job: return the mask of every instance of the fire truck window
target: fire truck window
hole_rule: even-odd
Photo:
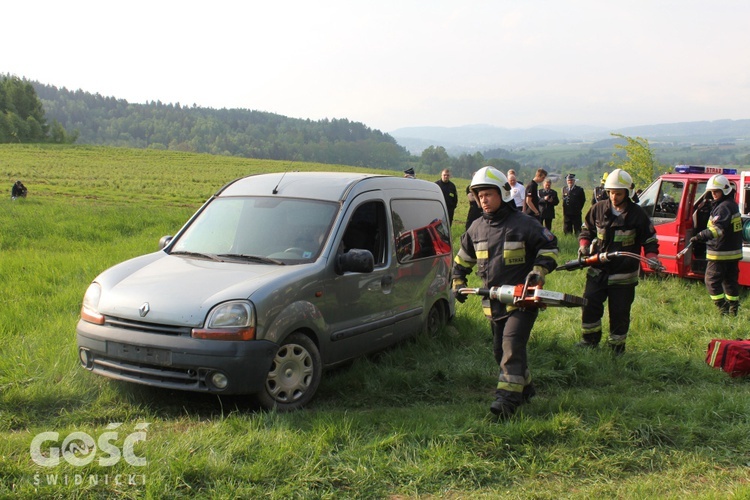
[[[684,187],[684,183],[675,181],[676,182],[663,182],[661,191],[655,207],[654,218],[671,219],[676,219],[679,205]]]
[[[391,207],[393,218],[397,257],[398,261],[402,263],[418,259],[451,253],[450,233],[446,222],[446,215],[443,207],[440,203],[426,200],[392,200]]]

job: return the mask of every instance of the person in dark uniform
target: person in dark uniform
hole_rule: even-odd
[[[534,218],[520,212],[515,206],[510,185],[504,174],[493,167],[487,166],[476,172],[470,185],[483,210],[482,217],[476,220],[462,236],[460,246],[454,261],[452,285],[456,299],[462,303],[467,297],[458,291],[466,285],[468,276],[475,268],[485,287],[522,284],[539,285],[544,283],[544,276],[556,268],[557,238]],[[500,418],[508,418],[514,414],[518,406],[528,401],[535,393],[528,367],[527,344],[539,309],[521,308],[486,298],[482,301],[483,310],[491,323],[493,335],[493,352],[500,369],[494,400],[489,410]]]
[[[643,209],[632,201],[632,180],[629,174],[621,169],[616,169],[609,174],[605,186],[609,196],[608,200],[598,202],[589,209],[579,237],[579,256],[587,256],[598,253],[629,252],[640,255],[642,251],[651,262],[652,269],[659,269],[661,265],[658,260],[658,242],[653,224]],[[608,299],[609,319],[609,345],[615,355],[623,355],[630,324],[630,313],[640,272],[640,260],[626,258],[615,258],[610,261],[589,267],[587,271],[584,298],[588,300],[582,311],[582,339],[577,345],[581,347],[596,348],[602,337],[602,319],[604,312],[604,304]]]
[[[555,208],[553,208],[559,204],[559,199],[557,191],[551,188],[551,182],[548,178],[543,183],[543,188],[539,190],[538,194],[539,198],[539,203],[540,217],[543,224],[548,230],[552,230],[552,222],[555,217]]]
[[[579,235],[582,224],[582,210],[585,204],[585,193],[583,189],[576,185],[575,174],[569,173],[566,177],[567,186],[562,189],[563,201],[563,230],[564,234],[570,234]]]
[[[599,201],[603,201],[609,198],[606,190],[604,186],[608,175],[606,171],[601,178],[600,185],[594,188],[593,196],[591,201],[591,205],[595,204]],[[637,202],[638,200],[634,198],[634,202],[638,203]]]
[[[704,279],[707,291],[721,314],[737,316],[739,305],[738,264],[743,256],[742,221],[738,206],[734,199],[734,188],[724,175],[713,175],[706,184],[706,192],[710,192],[713,201],[713,205],[706,228],[691,238],[690,243],[705,242],[707,263]]]
[[[465,229],[466,231],[470,227],[474,220],[481,217],[482,211],[478,204],[473,192],[470,190],[470,186],[466,186],[466,192],[469,204]]]
[[[458,203],[458,198],[456,186],[450,179],[451,175],[450,170],[446,168],[441,171],[441,179],[437,180],[436,183],[440,188],[443,194],[448,212],[450,226],[452,225],[455,209]]]

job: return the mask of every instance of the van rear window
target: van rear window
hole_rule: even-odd
[[[438,201],[422,200],[408,200],[402,199],[391,201],[392,218],[394,223],[394,237],[396,242],[397,258],[400,263],[423,258],[446,254],[451,252],[450,234],[446,220],[446,215],[443,207]]]

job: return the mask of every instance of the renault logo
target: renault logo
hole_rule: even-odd
[[[148,302],[144,302],[138,309],[140,317],[144,317],[148,314],[150,310],[150,306]]]

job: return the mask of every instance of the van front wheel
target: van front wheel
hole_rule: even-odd
[[[275,409],[279,411],[293,411],[302,407],[312,399],[320,383],[322,372],[322,363],[319,351],[314,342],[308,336],[296,331],[285,339],[274,358],[262,391],[258,395],[258,399],[261,406],[266,409]]]

